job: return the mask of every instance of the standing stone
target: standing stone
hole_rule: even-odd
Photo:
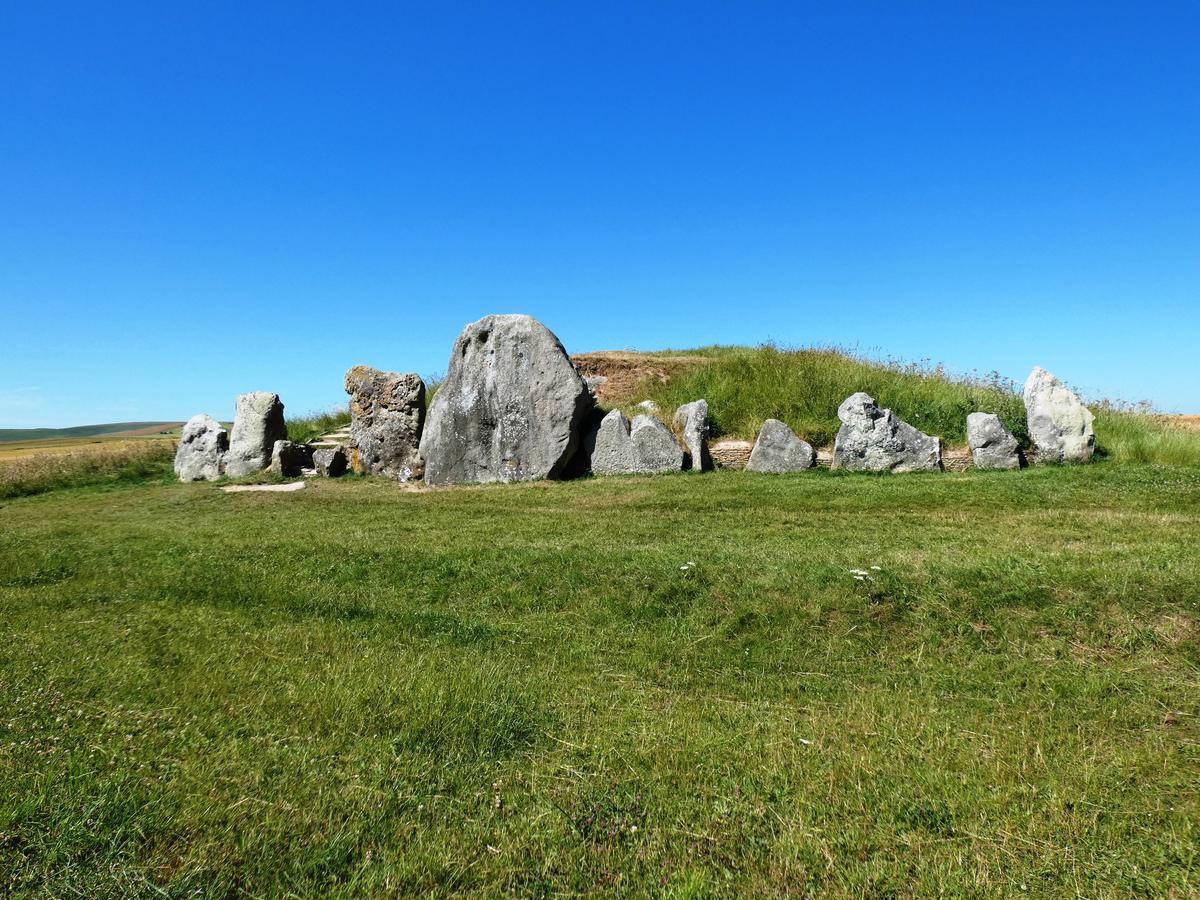
[[[595,435],[594,445],[591,450],[591,469],[594,475],[609,475],[626,474],[636,471],[636,459],[630,432],[630,423],[620,410],[614,409],[604,416]]]
[[[775,419],[767,419],[763,424],[746,466],[747,471],[766,473],[788,473],[809,469],[816,465],[816,455],[811,445],[801,439],[782,421]]]
[[[978,469],[1020,469],[1021,462],[1017,439],[1003,426],[998,416],[989,413],[975,412],[967,416],[967,437],[974,467]]]
[[[1025,384],[1023,395],[1027,413],[1028,430],[1035,447],[1037,462],[1087,462],[1093,457],[1095,441],[1093,426],[1093,415],[1076,394],[1070,390],[1054,375],[1040,367],[1035,366]]]
[[[523,481],[562,476],[581,442],[581,431],[593,401],[586,385],[555,335],[533,318],[523,315],[491,315],[467,326],[455,341],[446,376],[433,401],[419,448],[425,463],[425,481],[431,484]]]
[[[669,428],[657,417],[643,414],[636,416],[633,421],[630,433],[635,463],[635,472],[644,473],[654,473],[683,470],[684,452]]]
[[[313,465],[318,475],[325,477],[339,477],[347,471],[347,458],[343,447],[337,447],[320,449],[313,451]]]
[[[235,417],[229,449],[225,458],[225,473],[237,477],[261,471],[270,464],[275,441],[287,439],[287,431],[283,415],[284,407],[277,394],[268,392],[251,392],[238,396]]]
[[[689,456],[691,469],[697,471],[710,471],[713,467],[709,451],[708,442],[710,427],[708,416],[708,404],[703,398],[680,406],[676,411],[673,418],[673,425],[682,432]]]
[[[313,452],[309,445],[288,440],[277,440],[273,446],[270,468],[273,473],[282,477],[294,477],[299,476],[304,468],[311,467]]]
[[[174,462],[174,470],[181,481],[215,480],[221,476],[225,453],[229,446],[228,432],[221,424],[206,414],[201,413],[194,416],[184,425]]]
[[[832,467],[856,471],[892,472],[941,471],[941,447],[939,438],[927,435],[894,416],[890,409],[881,409],[870,395],[858,391],[839,405],[838,416],[842,423],[835,440]]]
[[[425,467],[418,450],[425,419],[425,385],[419,375],[380,371],[368,366],[355,366],[346,373],[344,387],[350,398],[351,423],[350,427],[352,464],[355,471],[380,475],[403,481],[421,477]]]

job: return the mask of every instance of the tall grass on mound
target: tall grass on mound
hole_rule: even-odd
[[[1096,416],[1094,425],[1097,441],[1097,454],[1120,462],[1147,463],[1166,465],[1200,466],[1200,433],[1185,430],[1147,414],[1121,409],[1105,403],[1093,409]]]
[[[75,451],[38,454],[0,462],[0,500],[30,495],[62,488],[102,484],[132,483],[167,477],[171,473],[175,447],[174,441],[134,441],[83,448]]]
[[[288,436],[289,440],[302,443],[313,440],[327,433],[349,425],[351,418],[348,406],[310,413],[301,417],[287,419]]]
[[[907,422],[952,444],[964,444],[966,416],[974,411],[994,412],[1023,444],[1028,442],[1024,405],[1013,383],[996,374],[978,379],[951,376],[943,367],[870,361],[833,349],[784,350],[771,346],[755,348],[706,348],[699,352],[714,360],[664,384],[646,383],[644,393],[667,409],[701,397],[708,400],[715,433],[754,440],[765,418],[780,418],[807,440],[818,446],[831,444],[838,429],[837,407],[851,394],[863,390]]]

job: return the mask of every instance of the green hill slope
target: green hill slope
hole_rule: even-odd
[[[57,428],[7,429],[0,429],[0,443],[18,441],[43,440],[61,438],[79,438],[114,435],[135,432],[149,433],[153,429],[168,431],[179,427],[181,422],[120,422]]]

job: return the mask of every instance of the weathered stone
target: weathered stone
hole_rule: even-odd
[[[325,477],[339,477],[346,472],[348,464],[346,454],[343,448],[338,447],[319,449],[313,452],[313,465],[318,475]]]
[[[431,484],[530,480],[563,476],[581,441],[581,431],[593,401],[586,385],[555,335],[540,323],[526,315],[492,315],[467,326],[455,342],[447,373],[434,399],[419,447],[425,462],[425,481]]]
[[[225,457],[225,473],[234,477],[242,476],[263,470],[270,464],[274,445],[277,440],[287,440],[287,431],[284,419],[284,407],[278,395],[270,392],[250,392],[237,397],[235,418],[228,452]]]
[[[673,418],[673,425],[681,431],[688,454],[684,465],[695,471],[707,471],[713,468],[708,445],[710,426],[708,418],[708,405],[706,400],[701,399],[680,406],[676,411]]]
[[[1037,462],[1086,462],[1092,458],[1095,444],[1093,425],[1093,415],[1076,394],[1069,390],[1054,374],[1035,366],[1025,384],[1023,395],[1027,413],[1028,431],[1034,444]]]
[[[221,424],[206,414],[201,413],[194,416],[184,425],[174,462],[174,470],[181,481],[215,480],[222,475],[224,458],[229,446],[228,432]]]
[[[658,413],[660,409],[659,405],[654,400],[646,399],[637,404],[636,403],[636,408],[641,410],[645,413],[650,414]]]
[[[787,473],[806,470],[816,466],[816,455],[811,445],[801,439],[782,421],[775,419],[767,419],[763,424],[746,466],[747,471],[766,473]]]
[[[403,481],[421,477],[425,467],[419,449],[425,417],[425,384],[418,374],[387,372],[361,365],[352,368],[345,374],[344,387],[350,398],[351,423],[350,428],[352,461],[356,471],[384,476]]]
[[[989,413],[975,412],[967,416],[967,436],[973,467],[980,469],[1020,469],[1021,459],[1017,440],[1004,426],[997,415]]]
[[[596,433],[594,444],[591,449],[591,471],[597,475],[609,475],[626,474],[636,471],[636,459],[630,432],[630,423],[620,410],[613,410],[604,416]]]
[[[630,431],[635,463],[635,472],[646,473],[654,473],[683,470],[684,451],[669,428],[657,417],[643,414],[635,417]]]
[[[584,382],[588,389],[594,396],[599,388],[609,380],[607,376],[601,375],[590,375],[584,376]]]
[[[894,416],[890,409],[881,409],[869,394],[858,392],[850,396],[839,406],[838,415],[842,423],[835,440],[832,467],[856,471],[894,472],[937,471],[941,469],[941,447],[939,438],[927,435]]]
[[[274,474],[284,477],[295,477],[301,475],[301,470],[312,466],[313,458],[313,451],[309,445],[288,440],[277,440],[273,446],[270,468]]]

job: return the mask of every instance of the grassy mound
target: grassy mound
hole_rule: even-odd
[[[292,441],[304,443],[313,440],[329,432],[349,425],[351,418],[349,409],[344,407],[310,413],[304,416],[287,418],[288,439]]]
[[[654,399],[666,410],[700,397],[707,399],[716,434],[753,440],[765,418],[780,418],[804,438],[818,446],[831,444],[839,426],[836,409],[849,394],[864,390],[903,419],[952,445],[965,445],[966,415],[974,411],[995,412],[1023,445],[1029,445],[1024,405],[1016,384],[994,373],[984,378],[957,377],[941,367],[873,361],[830,349],[783,350],[767,346],[758,348],[716,347],[685,351],[690,356],[705,355],[712,361],[706,365],[691,368],[666,381],[646,380],[640,387],[639,395]],[[1200,465],[1200,434],[1175,428],[1155,417],[1102,405],[1095,408],[1098,454],[1118,461],[1166,464]]]

